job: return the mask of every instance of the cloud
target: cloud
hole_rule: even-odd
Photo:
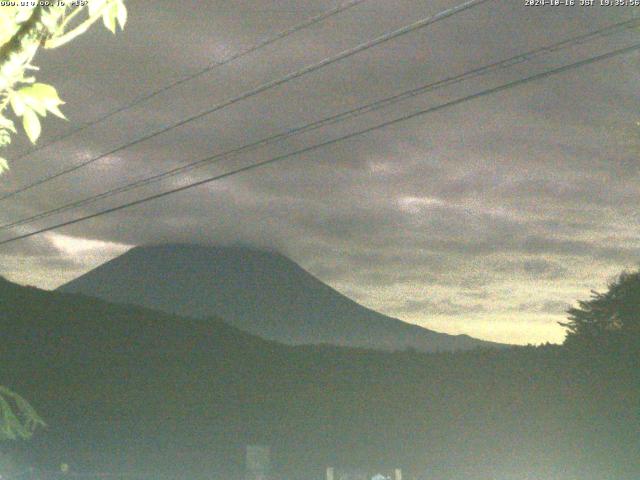
[[[403,313],[417,313],[429,315],[454,315],[459,316],[469,314],[481,313],[486,311],[486,307],[481,304],[461,304],[446,300],[438,302],[434,302],[427,300],[420,301],[406,300],[401,306],[396,308],[396,311]]]
[[[547,301],[542,301],[519,304],[517,310],[523,312],[537,313],[556,314],[554,315],[562,314],[566,314],[567,309],[571,306],[567,303],[562,301],[549,300]]]
[[[495,270],[501,273],[519,275],[525,274],[534,278],[547,279],[556,279],[564,277],[568,273],[566,268],[555,262],[540,258],[533,257],[528,259],[518,260],[502,259],[495,262]]]
[[[556,327],[523,314],[534,326],[518,329],[513,314],[529,302],[537,315],[545,315],[545,301],[569,302],[640,258],[640,173],[634,152],[621,132],[637,121],[638,54],[631,54],[374,132],[259,169],[61,230],[58,237],[42,236],[1,247],[0,275],[51,288],[138,244],[178,242],[209,244],[245,244],[282,251],[320,278],[364,304],[418,323],[461,328],[477,334],[483,324],[490,339],[493,325],[516,342],[531,337],[559,339]],[[493,2],[491,7],[479,8],[366,52],[226,108],[0,204],[0,223],[7,223],[211,155],[225,151],[385,97],[621,20],[629,10],[604,8],[526,9],[518,2]],[[66,47],[39,55],[41,80],[58,86],[70,122],[46,121],[42,143],[158,88],[335,5],[333,1],[260,2],[199,2],[197,10],[166,0],[152,6],[132,2],[126,31],[116,36],[97,27]],[[229,65],[222,67],[13,164],[11,172],[0,179],[2,193],[135,139],[335,53],[455,4],[453,0],[391,2],[373,0]],[[39,222],[39,227],[89,214],[169,188],[331,139],[552,67],[631,43],[632,32],[608,37],[441,90],[195,170],[188,174]],[[30,148],[21,136],[6,154],[9,159]]]

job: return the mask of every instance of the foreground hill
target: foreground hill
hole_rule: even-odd
[[[426,352],[464,350],[498,345],[471,338],[466,335],[450,335],[439,333],[386,316],[361,306],[315,278],[292,261],[280,254],[237,247],[203,247],[188,245],[167,245],[151,247],[138,247],[61,287],[62,292],[83,294],[118,303],[138,305],[184,316],[202,318],[218,315],[230,324],[261,337],[289,344],[327,344],[391,350],[403,350],[410,347]]]
[[[638,443],[640,391],[636,355],[578,355],[557,346],[432,354],[409,352],[390,353],[322,346],[293,347],[262,340],[214,319],[192,320],[132,306],[116,305],[86,297],[26,288],[0,280],[1,382],[28,397],[50,425],[30,441],[2,446],[27,463],[36,462],[42,468],[56,469],[63,462],[71,465],[71,474],[84,478],[191,479],[220,478],[243,479],[243,449],[247,443],[266,443],[273,448],[275,479],[321,479],[326,466],[402,466],[407,479],[460,480],[540,478],[637,480],[640,476],[640,447]]]

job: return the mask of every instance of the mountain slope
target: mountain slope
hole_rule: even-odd
[[[33,463],[50,470],[65,462],[75,471],[121,472],[134,471],[153,472],[152,478],[210,478],[214,476],[238,478],[242,476],[242,448],[254,438],[263,423],[247,424],[264,405],[258,405],[255,399],[264,396],[260,378],[279,380],[287,374],[286,348],[240,331],[214,318],[199,320],[183,318],[139,307],[111,304],[85,296],[43,291],[10,283],[0,278],[0,329],[3,339],[0,345],[1,382],[28,398],[49,425],[24,446],[25,463]],[[283,396],[281,386],[270,392],[276,406]]]
[[[270,339],[290,344],[326,344],[395,350],[409,347],[424,351],[459,350],[496,345],[463,335],[454,336],[435,332],[391,318],[361,306],[315,278],[292,261],[279,254],[237,247],[219,247],[213,248],[185,245],[168,245],[148,247],[138,247],[61,287],[62,292],[85,294],[118,303],[135,304],[185,316],[200,318],[219,315],[227,322],[245,331]]]
[[[138,307],[112,304],[92,298],[22,287],[0,279],[0,382],[27,397],[49,425],[28,442],[3,444],[3,453],[11,451],[48,470],[57,470],[62,462],[71,465],[70,477],[92,480],[102,478],[172,479],[243,478],[244,446],[253,443],[271,445],[275,478],[286,480],[322,479],[327,465],[351,467],[402,467],[406,478],[438,480],[479,480],[489,478],[521,478],[523,471],[531,478],[563,478],[636,480],[640,476],[639,420],[640,384],[636,353],[585,361],[585,357],[556,346],[481,350],[457,353],[382,352],[323,346],[285,346],[244,333],[215,319],[188,319]],[[54,474],[34,475],[38,478],[64,478]]]

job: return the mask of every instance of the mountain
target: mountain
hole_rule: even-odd
[[[1,384],[8,386],[28,399],[44,418],[48,426],[23,446],[18,443],[14,448],[25,464],[35,464],[52,472],[63,462],[71,465],[72,472],[104,472],[153,471],[153,478],[208,478],[212,475],[240,478],[242,449],[255,434],[256,426],[246,425],[247,419],[256,416],[255,385],[259,385],[259,378],[284,364],[278,356],[288,354],[276,344],[242,332],[214,318],[199,320],[182,318],[133,306],[115,305],[82,296],[48,292],[7,282],[0,278],[0,327],[3,339],[0,345]],[[57,478],[43,474],[42,478]]]
[[[231,325],[261,337],[289,344],[327,344],[393,350],[412,348],[422,351],[448,351],[497,346],[465,335],[450,335],[436,332],[383,315],[360,305],[320,281],[289,259],[277,253],[238,247],[205,247],[189,245],[165,245],[137,247],[59,288],[62,292],[83,294],[118,303],[138,305],[184,316],[199,318],[219,316]]]
[[[580,354],[559,346],[484,349],[455,353],[388,352],[327,346],[288,346],[258,338],[213,318],[189,319],[131,305],[117,305],[89,297],[24,287],[0,279],[0,383],[24,395],[49,424],[28,442],[3,442],[1,456],[11,454],[25,466],[36,465],[39,471],[32,478],[184,479],[243,479],[244,449],[247,444],[266,444],[272,448],[273,477],[285,480],[322,479],[327,466],[368,469],[371,473],[401,466],[404,477],[420,480],[478,480],[490,478],[544,478],[637,480],[640,476],[639,418],[640,382],[636,351],[623,355]],[[0,466],[2,478],[19,478],[24,470],[6,471],[4,462]],[[62,462],[70,466],[69,475],[54,474]]]

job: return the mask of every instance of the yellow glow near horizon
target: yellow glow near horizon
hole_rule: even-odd
[[[605,288],[607,279],[620,271],[622,267],[605,263],[589,262],[558,258],[554,262],[572,272],[572,279],[562,275],[545,279],[536,273],[521,272],[495,269],[495,261],[510,263],[498,256],[490,255],[466,268],[445,271],[421,278],[419,266],[375,264],[372,270],[351,271],[347,278],[337,279],[330,268],[317,277],[321,280],[362,305],[387,315],[439,332],[457,335],[464,334],[484,340],[515,344],[563,343],[565,332],[558,322],[566,320],[566,309],[580,299],[588,297],[591,288],[600,289]],[[3,257],[3,275],[11,281],[47,289],[53,289],[126,252],[132,245],[71,236],[50,232],[43,238],[50,246],[42,245],[42,255],[16,257],[8,255]],[[421,206],[438,204],[437,199],[417,201]],[[387,275],[383,280],[370,278],[370,273]],[[407,199],[406,206],[411,209],[417,205],[414,199]],[[476,274],[489,275],[485,278],[474,279]]]

